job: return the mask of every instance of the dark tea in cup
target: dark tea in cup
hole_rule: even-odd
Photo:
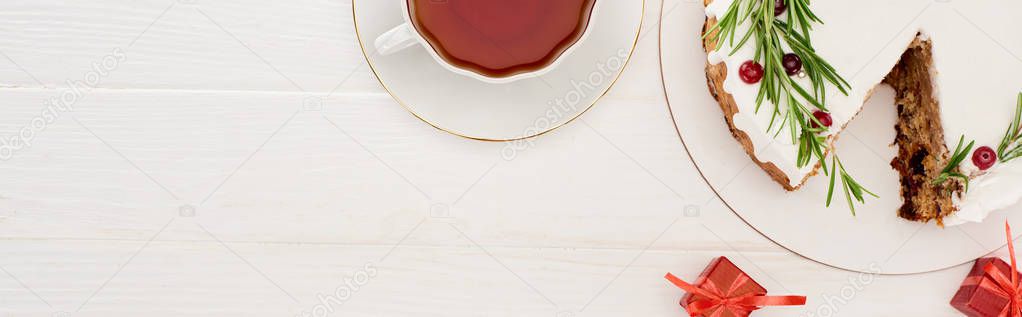
[[[596,0],[407,0],[409,17],[414,27],[439,56],[451,65],[491,78],[504,78],[540,70],[551,65],[574,44],[580,40],[588,26]]]

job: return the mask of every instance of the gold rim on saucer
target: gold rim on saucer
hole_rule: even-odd
[[[482,141],[497,142],[515,141],[539,136],[548,133],[569,123],[575,120],[595,106],[603,97],[607,95],[611,88],[616,84],[627,68],[636,50],[638,42],[642,33],[644,19],[646,14],[645,7],[646,0],[642,0],[639,4],[642,5],[642,9],[635,36],[628,54],[621,68],[607,87],[583,110],[573,117],[559,124],[534,134],[507,139],[491,139],[466,135],[450,130],[428,120],[414,111],[392,91],[377,72],[376,68],[370,59],[358,25],[357,12],[355,2],[358,0],[352,0],[352,17],[356,34],[362,54],[375,77],[387,93],[399,104],[407,111],[420,120],[437,129],[457,136],[469,139]]]

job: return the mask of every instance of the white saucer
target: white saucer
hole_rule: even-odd
[[[832,207],[825,207],[828,178],[819,174],[797,192],[786,192],[752,161],[729,132],[720,108],[708,91],[704,69],[707,58],[701,45],[700,33],[705,17],[701,1],[665,0],[660,35],[660,57],[665,91],[678,132],[689,154],[704,178],[726,205],[751,226],[776,243],[811,260],[846,270],[887,274],[909,274],[939,270],[969,262],[1005,245],[1003,225],[1007,216],[1013,224],[1022,225],[1022,213],[994,213],[984,223],[942,228],[932,223],[924,224],[903,220],[896,215],[901,202],[899,177],[889,164],[898,149],[893,144],[896,118],[892,89],[881,85],[858,117],[848,127],[836,145],[846,166],[864,184],[880,197],[857,207],[857,216],[851,215],[842,193],[836,193]]]
[[[386,90],[412,114],[438,129],[468,138],[493,141],[515,140],[539,135],[565,124],[588,110],[606,93],[619,77],[634,51],[643,19],[644,1],[597,1],[588,30],[579,43],[563,56],[556,67],[540,77],[524,79],[504,84],[486,83],[446,69],[433,58],[426,47],[418,46],[387,56],[379,55],[371,43],[383,33],[403,23],[402,17],[405,0],[352,0],[356,32],[369,65]]]

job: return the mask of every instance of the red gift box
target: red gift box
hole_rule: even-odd
[[[988,264],[992,265],[998,270],[1007,274],[1012,271],[1010,265],[1004,261],[998,258],[982,258],[977,260],[956,294],[954,296],[951,301],[951,305],[963,313],[968,316],[999,316],[1004,309],[1011,303],[1010,299],[1004,295],[1002,291],[997,288],[996,283],[988,276],[984,269]]]
[[[804,305],[806,300],[805,296],[766,296],[767,290],[725,257],[718,257],[710,263],[700,275],[694,284],[690,284],[668,273],[666,277],[669,281],[688,293],[681,299],[681,305],[687,310],[690,316],[721,317],[747,317],[753,311],[765,306],[798,305]]]
[[[1022,317],[1022,289],[1019,282],[1019,277],[1010,227],[1006,221],[1005,228],[1010,258],[1010,264],[998,258],[984,258],[978,259],[954,296],[951,301],[952,306],[966,315],[973,317]]]

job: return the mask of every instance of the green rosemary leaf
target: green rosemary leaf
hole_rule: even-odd
[[[878,199],[878,196],[864,187],[849,174],[848,174],[840,160],[836,155],[834,155],[832,161],[831,189],[829,190],[827,206],[829,207],[830,205],[834,182],[836,177],[840,177],[842,184],[842,188],[845,194],[848,205],[853,215],[856,213],[855,202],[864,203],[866,194]]]
[[[959,166],[967,157],[971,150],[975,146],[975,141],[972,141],[963,147],[965,138],[963,134],[958,142],[952,155],[948,162],[939,175],[935,179],[931,181],[931,185],[941,185],[951,179],[957,179],[964,184],[964,190],[968,192],[969,177],[959,172],[958,171]]]
[[[837,165],[838,164],[832,164],[830,175],[830,179],[828,188],[828,192],[826,202],[826,206],[830,206],[832,201],[835,183],[835,182],[837,175],[836,171]]]
[[[1001,162],[1008,162],[1022,155],[1022,143],[1020,143],[1020,138],[1022,138],[1022,131],[1020,131],[1020,122],[1022,122],[1022,93],[1019,93],[1015,114],[1011,123],[1006,131],[997,151],[998,157]]]
[[[822,110],[826,111],[826,107],[819,101],[814,98],[805,90],[799,85],[795,82],[793,80],[789,79],[792,88],[800,95],[808,101],[814,106]]]
[[[842,186],[846,199],[849,208],[854,217],[856,213],[855,207],[850,194],[849,191],[849,185],[847,181],[843,176],[842,178]]]

